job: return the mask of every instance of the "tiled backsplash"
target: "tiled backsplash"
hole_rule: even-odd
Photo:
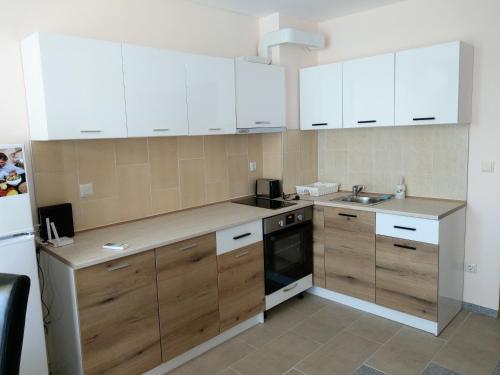
[[[340,182],[342,190],[348,190],[354,184],[364,184],[370,192],[392,193],[401,176],[405,177],[408,195],[426,197],[465,200],[467,193],[468,125],[441,125],[439,126],[419,126],[331,130],[319,131],[318,136],[318,173],[320,181]]]

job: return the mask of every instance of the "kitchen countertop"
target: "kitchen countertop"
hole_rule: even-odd
[[[367,211],[409,216],[434,220],[438,220],[465,206],[466,201],[418,198],[409,197],[402,200],[394,199],[371,206],[334,201],[330,200],[351,193],[340,192],[318,197],[302,196],[300,201],[295,201],[296,205],[274,210],[226,202],[182,211],[92,230],[77,233],[74,238],[75,244],[57,248],[42,243],[43,250],[75,269],[79,269],[128,256],[184,240],[256,220],[262,219],[307,206],[315,205],[341,207]],[[103,249],[102,245],[108,242],[125,242],[130,246],[124,250],[115,250]]]
[[[139,220],[97,229],[76,233],[74,239],[74,244],[56,248],[46,244],[42,244],[43,249],[74,269],[79,269],[128,256],[184,240],[256,220],[262,219],[300,208],[313,205],[312,201],[303,200],[295,201],[295,205],[274,210],[261,208],[228,202],[211,205]],[[129,246],[124,250],[117,250],[103,249],[102,245],[109,242],[126,242]]]
[[[363,205],[355,203],[341,202],[331,200],[340,197],[350,195],[350,192],[339,192],[317,197],[305,196],[301,196],[301,200],[306,200],[313,201],[315,205],[349,208],[366,211],[392,214],[434,220],[439,220],[456,211],[466,206],[466,202],[457,200],[433,199],[428,198],[408,197],[404,199],[392,199],[373,205]]]

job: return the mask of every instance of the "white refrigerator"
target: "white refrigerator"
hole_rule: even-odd
[[[0,273],[20,274],[27,275],[31,281],[27,309],[23,344],[20,367],[20,375],[48,375],[48,368],[39,283],[35,241],[30,200],[30,192],[25,165],[23,145],[0,145]]]

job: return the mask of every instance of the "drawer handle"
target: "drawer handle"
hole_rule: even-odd
[[[265,124],[269,125],[270,123],[270,121],[255,121],[255,124],[258,125],[267,125]]]
[[[207,130],[212,131],[219,131],[223,129],[219,128],[210,128]]]
[[[249,254],[249,251],[245,251],[245,252],[240,253],[236,255],[235,254],[235,258],[239,258],[245,256]]]
[[[246,233],[233,237],[233,240],[238,240],[249,236],[253,233],[247,232],[249,233]]]
[[[168,131],[171,129],[167,128],[154,128],[153,131],[156,132],[163,132]]]
[[[421,117],[419,118],[413,118],[413,121],[419,121],[434,120],[437,118],[433,117]]]
[[[107,271],[110,272],[126,268],[130,266],[131,265],[127,263],[124,263],[113,266],[108,266]]]
[[[294,283],[293,285],[283,289],[283,292],[287,292],[297,287],[298,285],[298,283]]]
[[[102,132],[102,130],[94,129],[96,130],[88,129],[86,130],[80,130],[81,133],[98,133]]]
[[[199,244],[195,243],[193,244],[192,244],[179,248],[180,251],[183,251],[191,249],[198,246],[198,245]]]
[[[392,245],[395,247],[411,250],[416,250],[416,247],[412,246],[397,244]]]
[[[397,229],[412,231],[416,231],[416,228],[415,228],[400,226],[395,225],[394,228]]]
[[[338,213],[339,217],[340,216],[351,218],[357,218],[357,215],[349,214],[342,213]]]
[[[357,121],[358,124],[372,123],[376,123],[378,121],[374,120],[363,120],[361,121]]]
[[[326,126],[329,124],[327,123],[315,123],[311,124],[311,126]]]

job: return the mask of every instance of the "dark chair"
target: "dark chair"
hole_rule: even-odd
[[[25,321],[28,297],[30,288],[30,281],[29,277],[22,275],[0,274],[0,375],[6,374],[11,375],[19,374],[20,361],[23,342]]]

